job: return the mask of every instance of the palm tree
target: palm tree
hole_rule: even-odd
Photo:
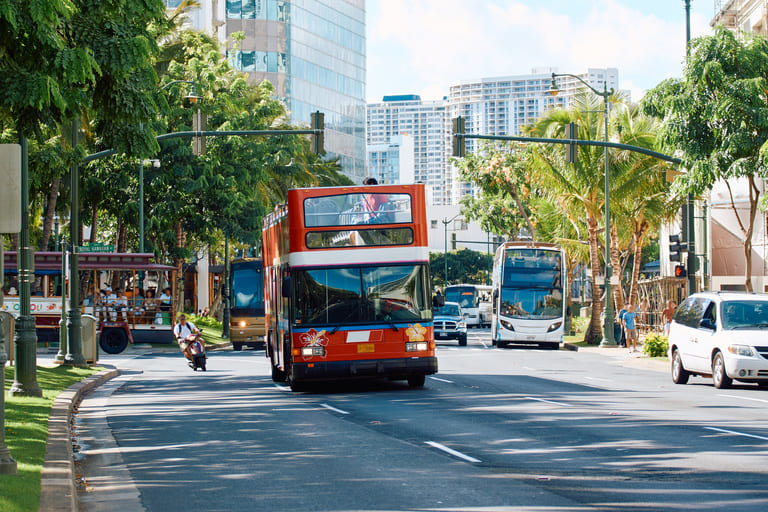
[[[565,214],[583,216],[586,222],[590,266],[594,271],[600,268],[600,233],[604,204],[604,148],[582,145],[578,146],[577,162],[572,164],[565,162],[564,153],[561,146],[537,144],[531,147],[531,172],[535,173],[545,195],[551,201],[561,204]],[[572,110],[561,109],[549,111],[527,130],[528,135],[560,139],[565,138],[565,126],[572,122],[578,124],[578,139],[583,140],[601,140],[604,129],[600,99],[590,94],[577,94]],[[596,343],[600,338],[601,291],[597,279],[592,280],[592,318],[584,339],[590,343]]]

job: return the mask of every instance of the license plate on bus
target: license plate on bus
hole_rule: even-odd
[[[357,347],[357,352],[360,353],[371,353],[375,352],[375,345],[371,343],[364,343],[362,344],[358,344]]]

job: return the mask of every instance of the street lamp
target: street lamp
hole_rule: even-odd
[[[441,222],[444,224],[444,231],[445,229],[444,238],[444,261],[445,269],[444,267],[445,272],[444,276],[445,282],[445,286],[449,285],[448,284],[448,274],[447,251],[447,225],[462,214],[456,214],[450,219],[443,218]]]
[[[609,194],[609,156],[607,145],[604,149],[604,180],[605,208],[604,212],[605,220],[605,269],[604,276],[605,298],[605,320],[603,332],[604,336],[600,346],[616,346],[613,328],[614,319],[613,315],[611,287],[612,269],[610,263],[610,217]],[[570,77],[579,81],[595,94],[603,98],[604,135],[606,144],[608,141],[608,114],[609,110],[608,99],[616,91],[612,88],[608,91],[606,79],[603,84],[604,88],[602,92],[596,89],[586,81],[577,75],[552,73],[551,78],[550,95],[555,96],[560,92],[556,82],[556,77]]]

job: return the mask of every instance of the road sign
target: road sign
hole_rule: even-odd
[[[80,247],[80,252],[114,252],[114,245],[110,244],[96,243],[89,243]]]

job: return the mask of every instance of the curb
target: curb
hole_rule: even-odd
[[[105,369],[69,387],[58,395],[53,404],[48,422],[48,437],[46,443],[46,453],[41,478],[40,512],[73,512],[78,510],[78,505],[70,424],[72,411],[82,395],[99,385],[115,377],[120,373],[117,369]]]

